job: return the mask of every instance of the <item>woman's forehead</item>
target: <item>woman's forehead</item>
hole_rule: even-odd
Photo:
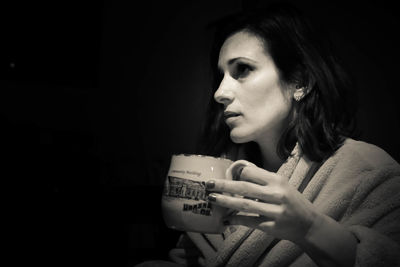
[[[247,58],[251,60],[256,61],[269,56],[266,51],[264,47],[264,43],[254,34],[245,31],[241,31],[232,35],[226,39],[220,50],[219,57],[218,65],[221,67],[226,64],[233,59],[238,58]]]

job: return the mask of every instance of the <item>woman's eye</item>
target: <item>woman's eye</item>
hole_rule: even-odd
[[[244,78],[248,76],[250,72],[250,71],[254,70],[249,65],[240,63],[236,65],[234,69],[233,74],[232,76],[236,79]]]

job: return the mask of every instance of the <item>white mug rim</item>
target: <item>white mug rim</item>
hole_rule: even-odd
[[[227,158],[211,156],[210,155],[196,154],[185,153],[181,153],[179,154],[175,154],[171,155],[174,157],[177,156],[190,157],[194,157],[207,158],[211,159],[222,160],[226,161],[233,162],[233,161]]]

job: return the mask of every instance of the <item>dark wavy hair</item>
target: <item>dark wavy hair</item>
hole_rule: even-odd
[[[353,92],[353,84],[340,64],[328,37],[323,35],[296,7],[286,4],[273,4],[267,7],[250,10],[227,17],[217,23],[211,55],[211,67],[214,75],[212,90],[203,133],[200,143],[200,152],[217,156],[232,149],[236,145],[230,140],[228,128],[223,119],[223,105],[214,101],[213,94],[218,88],[222,78],[217,66],[219,51],[225,40],[232,35],[240,31],[245,31],[253,34],[263,40],[266,51],[270,54],[278,70],[280,78],[283,82],[306,86],[312,89],[300,102],[293,101],[293,107],[290,114],[289,123],[282,135],[277,146],[277,153],[283,159],[287,159],[297,141],[304,154],[311,160],[320,162],[332,155],[342,144],[345,138],[354,136],[356,103]],[[250,143],[245,145],[255,152],[256,146]]]

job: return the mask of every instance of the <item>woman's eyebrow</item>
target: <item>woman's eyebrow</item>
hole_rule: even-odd
[[[252,59],[245,57],[235,57],[237,58],[233,58],[227,61],[229,62],[227,62],[228,66],[229,66],[235,63],[236,61],[241,60],[248,61],[252,63],[256,63],[256,61]],[[221,65],[219,63],[218,65],[218,69],[222,71],[223,69]]]
[[[250,61],[252,63],[256,63],[256,61],[247,57],[235,57],[237,58],[233,58],[228,61],[228,65],[232,65],[233,64],[237,61],[239,60]]]

